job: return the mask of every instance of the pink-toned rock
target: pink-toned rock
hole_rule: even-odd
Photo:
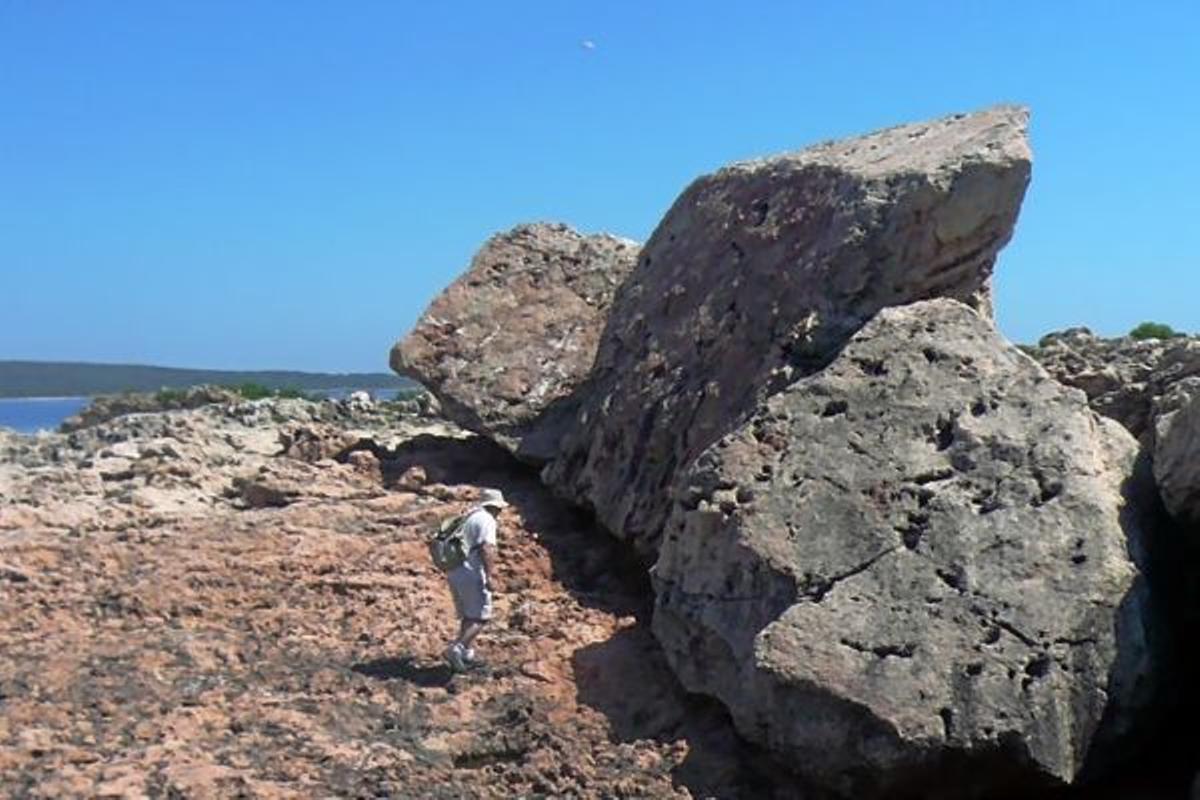
[[[382,477],[380,460],[369,450],[355,450],[347,455],[346,462],[350,467],[363,476],[381,481]]]
[[[373,435],[390,444],[307,462],[280,454],[276,439],[287,407],[274,401],[244,419],[219,407],[117,418],[68,436],[18,437],[0,447],[1,509],[7,522],[28,509],[53,528],[20,526],[0,534],[0,797],[289,797],[748,797],[761,783],[740,770],[697,770],[692,742],[713,762],[712,720],[694,715],[644,623],[629,629],[626,615],[645,601],[618,573],[611,538],[594,536],[530,474],[491,444],[441,422],[388,419],[373,413]],[[502,514],[497,618],[476,643],[491,667],[452,677],[440,654],[457,627],[444,575],[430,563],[423,536],[437,521],[468,508],[483,485],[501,486],[513,506]],[[375,468],[426,484],[426,469],[444,482],[417,493],[385,490]],[[159,488],[165,466],[187,461],[195,474]],[[728,738],[718,752],[737,766],[752,763],[736,741]],[[523,604],[524,625],[508,625],[509,612]],[[637,704],[613,674],[639,687]],[[591,572],[598,557],[611,568]],[[346,431],[362,434],[357,417]],[[157,499],[154,509],[132,500]]]
[[[428,479],[425,469],[419,465],[415,465],[406,469],[399,477],[396,482],[396,487],[410,491],[419,491],[428,483]]]
[[[529,224],[491,238],[475,256],[468,270],[437,297],[409,334],[392,348],[390,363],[395,372],[422,382],[440,401],[443,415],[465,427],[490,437],[523,459],[540,462],[553,457],[564,425],[570,422],[570,397],[591,366],[613,293],[635,265],[638,247],[634,242],[607,235],[584,236],[561,224]]]

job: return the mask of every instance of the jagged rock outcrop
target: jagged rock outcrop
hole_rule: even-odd
[[[564,425],[572,421],[570,402],[575,388],[591,367],[605,316],[616,289],[633,267],[639,250],[635,242],[606,235],[584,236],[561,224],[529,224],[491,238],[474,257],[469,269],[437,298],[408,335],[394,346],[389,360],[393,371],[421,382],[439,398],[446,417],[497,442],[523,459],[541,462],[555,454]]]
[[[1127,730],[1149,697],[1147,596],[1137,563],[1142,547],[1138,500],[1131,478],[1137,443],[1119,426],[1090,412],[1081,394],[1062,387],[968,307],[943,299],[883,311],[854,337],[829,367],[773,396],[743,425],[706,450],[691,471],[668,525],[655,571],[655,632],[685,687],[721,698],[743,734],[785,754],[809,776],[849,797],[966,797],[983,787],[996,795],[1076,780],[1090,755],[1102,752]]]
[[[1026,348],[1058,381],[1084,391],[1093,409],[1123,424],[1151,453],[1154,475],[1167,510],[1175,517],[1186,522],[1200,522],[1200,409],[1193,407],[1200,396],[1200,338],[1183,336],[1164,339],[1102,338],[1083,327],[1047,334],[1036,347]]]
[[[1183,401],[1174,387],[1190,378],[1200,377],[1200,339],[1189,337],[1138,340],[1128,337],[1105,338],[1097,336],[1084,326],[1044,335],[1036,347],[1024,348],[1061,383],[1083,390],[1096,411],[1118,421],[1140,439],[1151,435],[1158,415],[1177,410]]]
[[[1200,378],[1193,378],[1176,384],[1171,400],[1179,403],[1181,407],[1160,413],[1155,420],[1153,454],[1153,472],[1160,495],[1169,513],[1177,519],[1193,525],[1200,523]]]
[[[846,339],[880,308],[938,296],[953,297],[988,313],[990,276],[998,251],[1010,238],[1030,172],[1024,108],[1002,107],[901,127],[766,160],[736,164],[697,180],[680,196],[643,249],[637,267],[615,298],[575,425],[542,475],[557,492],[594,510],[607,529],[630,540],[647,556],[655,552],[676,474],[766,396],[827,362]]]
[[[97,425],[120,416],[137,413],[149,413],[163,411],[192,409],[211,404],[239,402],[243,399],[234,389],[217,386],[201,385],[178,390],[169,389],[154,393],[131,392],[113,395],[103,395],[95,398],[78,414],[67,419],[59,428],[64,432],[70,432]]]
[[[0,432],[0,530],[52,527],[159,525],[182,514],[204,514],[229,497],[264,506],[259,489],[242,490],[244,486],[272,485],[278,498],[319,492],[311,482],[321,461],[344,460],[351,450],[370,441],[374,449],[394,447],[419,429],[448,436],[459,429],[442,421],[426,419],[403,404],[377,403],[365,409],[345,400],[268,399],[209,404],[192,409],[126,414],[66,433],[31,436]]]

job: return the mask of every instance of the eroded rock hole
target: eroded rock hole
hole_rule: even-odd
[[[751,226],[756,227],[763,225],[766,221],[769,212],[770,206],[766,200],[757,202],[753,205],[754,221]]]
[[[953,734],[954,717],[953,710],[947,707],[942,707],[938,713],[942,721],[944,737],[949,740]]]
[[[936,569],[935,574],[949,587],[960,593],[966,591],[966,577],[964,572],[960,569]]]
[[[955,439],[954,427],[955,421],[951,418],[939,417],[935,425],[933,440],[937,451],[941,452],[947,449],[954,443]]]
[[[825,405],[821,413],[822,417],[827,418],[847,413],[848,407],[848,403],[842,399],[836,401],[831,401]]]
[[[1001,508],[1003,505],[998,496],[995,490],[988,490],[979,491],[971,497],[971,503],[976,512],[981,515],[986,515]]]
[[[947,480],[954,477],[954,471],[949,469],[939,469],[917,475],[912,480],[915,484],[922,485]]]
[[[1039,470],[1034,470],[1034,477],[1038,487],[1038,495],[1031,500],[1032,507],[1039,507],[1053,500],[1062,494],[1064,488],[1062,482],[1056,479],[1049,478]]]
[[[1039,654],[1028,662],[1024,668],[1024,672],[1026,677],[1022,679],[1022,688],[1027,689],[1031,686],[1033,682],[1047,675],[1051,668],[1053,661],[1047,654]]]
[[[922,512],[908,512],[907,517],[907,522],[897,527],[904,545],[908,550],[916,550],[928,528],[929,514]]]
[[[945,354],[931,347],[922,348],[922,354],[928,363],[935,363],[946,358]]]
[[[866,375],[876,377],[887,375],[888,371],[882,359],[861,359],[855,359],[854,364]]]

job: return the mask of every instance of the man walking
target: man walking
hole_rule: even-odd
[[[477,663],[472,642],[492,617],[492,588],[491,579],[496,573],[495,565],[497,541],[497,517],[508,505],[499,489],[484,489],[478,506],[470,512],[463,523],[462,534],[467,550],[466,560],[446,574],[460,625],[458,635],[443,654],[453,671],[462,671]]]

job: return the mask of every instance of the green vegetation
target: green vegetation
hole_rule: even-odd
[[[418,387],[415,382],[389,373],[311,373],[292,371],[229,371],[181,369],[135,365],[0,360],[0,397],[90,396],[128,392],[155,393],[204,384],[238,387],[249,382],[269,389],[296,392],[319,392],[334,389],[409,389]]]
[[[287,387],[271,388],[255,382],[245,382],[234,386],[226,387],[238,393],[246,400],[256,400],[266,398],[288,398],[312,400],[321,398],[294,387]]]
[[[392,401],[397,402],[402,402],[409,401],[422,394],[425,390],[420,386],[414,384],[414,386],[398,390]]]
[[[1129,334],[1130,337],[1137,340],[1158,339],[1166,339],[1182,337],[1186,336],[1186,333],[1176,331],[1168,324],[1147,321],[1141,323],[1132,329]]]
[[[182,404],[188,394],[185,389],[161,388],[155,394],[155,401],[164,407],[173,405]]]

